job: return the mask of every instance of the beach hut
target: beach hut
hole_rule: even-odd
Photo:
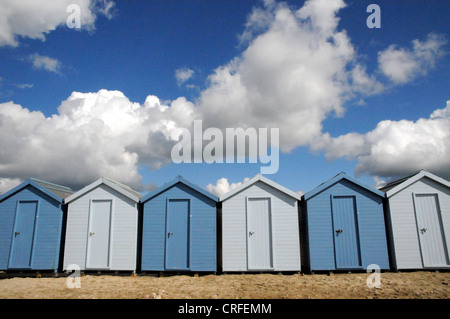
[[[142,271],[182,271],[205,272],[217,272],[217,206],[218,198],[180,176],[174,180],[151,192],[141,199],[143,212],[142,239]]]
[[[63,222],[63,199],[74,193],[70,188],[34,179],[27,179],[26,181],[0,196],[0,270],[52,270],[56,272],[59,267]]]
[[[107,178],[103,177],[66,198],[65,202],[68,206],[67,224],[65,244],[63,269],[67,270],[69,265],[77,265],[80,270],[111,271],[136,271],[138,218],[138,206],[140,194],[127,186]]]
[[[298,202],[300,195],[288,189],[261,175],[258,175],[220,197],[221,204],[222,236],[222,266],[224,272],[240,271],[300,271],[300,255],[298,209]]]
[[[387,199],[386,213],[392,265],[394,269],[450,268],[449,258],[450,236],[450,182],[426,171],[422,170],[416,174],[396,180],[380,189],[386,193]]]
[[[304,246],[301,264],[311,271],[335,271],[344,270],[348,271],[366,269],[370,264],[378,265],[379,269],[389,269],[389,261],[383,205],[385,196],[383,192],[365,185],[344,173],[341,173],[302,196],[301,208],[302,239]]]

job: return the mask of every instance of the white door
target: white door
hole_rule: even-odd
[[[247,202],[247,222],[248,258],[248,270],[270,270],[272,267],[272,253],[271,232],[270,209],[270,203],[268,198],[250,198]]]
[[[112,200],[93,200],[91,204],[89,227],[87,253],[87,264],[86,268],[93,269],[107,269],[109,265],[110,238],[111,218],[111,214]]]
[[[438,198],[437,194],[415,194],[416,213],[418,230],[418,234],[420,242],[423,262],[424,267],[431,267],[448,266],[449,262],[442,225],[440,214]]]

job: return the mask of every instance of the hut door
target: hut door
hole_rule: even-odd
[[[269,198],[249,198],[247,202],[247,215],[248,265],[248,270],[268,270],[272,268],[272,255],[271,232],[270,209]]]
[[[360,250],[359,246],[356,207],[355,196],[333,196],[332,201],[333,226],[334,236],[335,250],[336,268],[340,269],[353,268],[360,268],[361,266]]]
[[[189,216],[189,200],[168,200],[167,209],[166,242],[166,269],[171,270],[169,269],[181,270],[189,268],[189,242],[188,238]]]
[[[418,230],[418,234],[420,242],[423,263],[424,267],[447,266],[449,263],[440,214],[437,194],[417,194],[415,197],[416,213]]]
[[[38,204],[37,201],[20,201],[18,204],[12,241],[12,245],[10,254],[9,268],[15,268],[26,269],[31,267],[31,261],[33,246],[33,242],[37,209]]]
[[[107,269],[109,266],[110,237],[112,200],[93,200],[91,204],[89,227],[87,253],[87,263],[86,268],[95,269]]]

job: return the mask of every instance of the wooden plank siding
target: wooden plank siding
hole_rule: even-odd
[[[68,211],[65,243],[64,264],[63,269],[67,269],[70,264],[76,264],[80,266],[81,270],[86,270],[87,243],[89,234],[89,216],[91,200],[112,200],[111,230],[110,237],[110,261],[109,270],[123,271],[127,270],[132,271],[136,270],[137,242],[137,224],[138,214],[137,203],[127,197],[104,184],[100,184],[99,186],[84,194],[68,204]]]
[[[345,178],[343,178],[302,203],[303,208],[302,212],[307,231],[307,239],[308,243],[307,258],[303,258],[306,267],[311,270],[336,270],[333,222],[332,201],[332,196],[351,196],[355,197],[358,238],[360,249],[361,263],[361,268],[365,268],[371,264],[378,264],[381,269],[389,269],[389,262],[383,204],[383,197],[382,197],[362,187]]]
[[[437,194],[446,246],[448,255],[448,247],[450,247],[450,188],[427,177],[424,177],[388,198],[387,213],[389,215],[388,224],[389,233],[392,238],[390,242],[390,247],[394,259],[393,264],[394,268],[399,269],[422,269],[423,267],[421,251],[413,197],[413,194]]]
[[[34,229],[34,236],[31,254],[31,265],[30,270],[58,270],[63,217],[62,204],[62,198],[60,202],[30,185],[28,185],[16,193],[0,201],[0,270],[8,270],[9,260],[14,232],[15,220],[18,203],[20,201],[33,201],[37,202],[37,216]]]
[[[165,265],[166,249],[166,221],[167,199],[188,199],[190,204],[189,215],[188,245],[189,249],[189,271],[196,271],[217,272],[217,202],[181,182],[178,182],[155,196],[147,200],[143,199],[143,221],[142,244],[142,270],[155,271],[163,271],[167,270]]]
[[[300,244],[298,214],[298,200],[261,181],[257,182],[222,202],[222,249],[223,271],[248,271],[247,258],[247,235],[246,198],[270,198],[271,212],[271,218],[273,266],[274,271],[300,271]]]

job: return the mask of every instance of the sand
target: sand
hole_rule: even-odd
[[[81,288],[67,288],[67,276],[54,277],[50,275],[43,275],[40,279],[34,274],[29,277],[11,277],[6,274],[0,274],[0,299],[112,299],[244,299],[339,299],[343,298],[348,299],[450,299],[449,283],[450,279],[450,272],[432,272],[420,271],[415,272],[381,273],[380,278],[381,287],[377,288],[369,288],[366,281],[370,275],[366,273],[324,274],[241,274],[201,275],[197,277],[193,275],[177,275],[161,277],[146,275],[131,276],[130,274],[115,275],[113,274],[87,275],[80,277]]]

